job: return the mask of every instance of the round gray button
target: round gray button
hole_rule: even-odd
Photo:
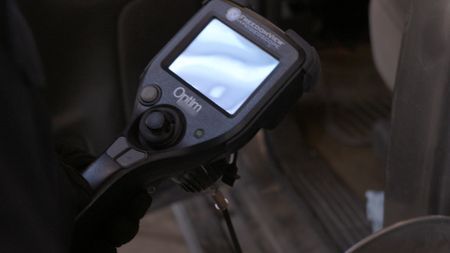
[[[142,101],[143,102],[149,104],[155,103],[159,98],[159,90],[156,86],[152,85],[153,86],[148,86],[142,89],[140,93],[140,97]]]

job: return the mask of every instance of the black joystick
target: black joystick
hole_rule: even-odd
[[[145,124],[149,130],[153,133],[157,134],[159,133],[163,133],[165,129],[169,129],[170,127],[170,122],[166,120],[164,113],[158,111],[154,111],[147,115],[147,117],[145,120]]]
[[[157,108],[153,108],[149,110],[142,116],[139,127],[141,140],[145,146],[155,149],[164,149],[176,145],[184,133],[185,123],[183,116],[177,109],[170,107],[159,107]]]

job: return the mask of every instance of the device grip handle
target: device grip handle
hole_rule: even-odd
[[[109,220],[113,219],[119,210],[126,209],[130,199],[146,191],[146,186],[151,185],[157,185],[161,179],[161,171],[157,170],[152,170],[143,176],[135,175],[131,178],[125,176],[135,169],[140,167],[147,159],[150,155],[134,148],[130,145],[125,137],[120,137],[96,160],[86,169],[82,175],[94,191],[94,195],[90,201],[76,217],[72,241],[73,245],[88,245],[90,239],[99,237],[98,233],[102,233],[103,224],[107,224]],[[153,166],[158,169],[158,164]]]
[[[148,158],[148,154],[131,147],[125,137],[120,137],[109,147],[105,153],[101,155],[98,159],[87,168],[82,175],[85,179],[89,183],[93,190],[97,191],[109,178],[120,171],[126,169],[131,168],[135,166]]]

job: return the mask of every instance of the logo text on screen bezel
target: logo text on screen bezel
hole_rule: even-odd
[[[235,7],[233,7],[227,10],[226,17],[230,22],[237,22],[241,24],[246,29],[262,40],[266,42],[268,45],[278,49],[286,43],[283,40],[273,33],[268,31],[264,28],[242,13],[242,11]]]
[[[192,95],[188,95],[185,88],[181,87],[179,87],[174,90],[173,94],[176,99],[177,97],[177,105],[178,105],[183,109],[190,114],[194,116],[198,114],[202,109],[203,108],[197,100]]]

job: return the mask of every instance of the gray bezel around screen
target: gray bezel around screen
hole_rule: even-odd
[[[186,45],[179,50],[177,52],[165,65],[165,69],[183,83],[189,87],[204,99],[211,102],[215,107],[228,116],[236,115],[258,90],[263,86],[265,82],[277,69],[281,63],[279,58],[275,56],[266,50],[246,36],[235,29],[217,17],[211,17],[197,33],[191,39]],[[185,54],[188,48],[194,45],[194,43],[199,37],[214,21],[218,21],[220,25],[224,26],[234,33],[237,37],[242,39],[256,49],[246,48],[252,50],[260,51],[266,55],[261,55],[261,57],[273,60],[270,72],[265,73],[262,79],[250,85],[251,91],[246,93],[243,99],[241,99],[233,106],[234,110],[231,111],[212,98],[210,98],[206,92],[201,90],[197,87],[202,85],[186,81],[187,78],[182,76],[171,69],[172,65]],[[229,90],[231,85],[228,85]]]

